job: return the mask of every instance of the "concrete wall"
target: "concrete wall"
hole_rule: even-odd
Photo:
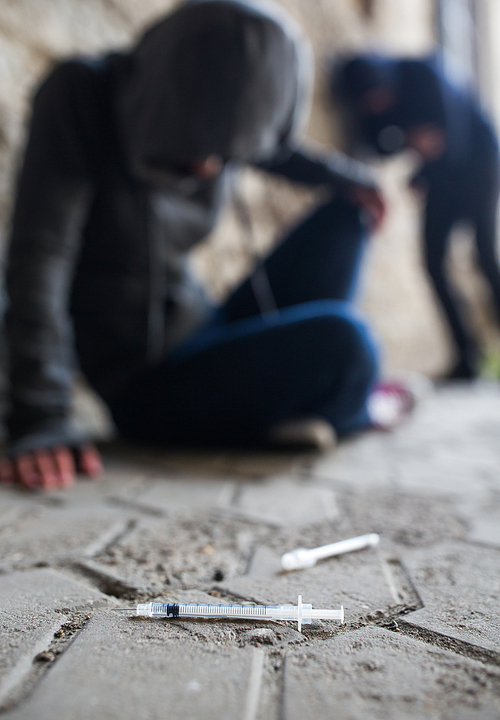
[[[174,4],[168,0],[1,0],[0,27],[0,220],[4,226],[7,218],[13,173],[22,143],[29,96],[37,80],[55,60],[72,53],[89,53],[127,45],[143,25],[165,12]],[[362,280],[361,304],[375,326],[384,347],[387,369],[412,369],[434,374],[443,370],[449,360],[447,339],[424,275],[420,268],[418,234],[419,206],[403,187],[411,168],[411,159],[404,158],[377,169],[386,190],[391,211],[385,228],[371,242]],[[324,77],[327,61],[337,52],[374,48],[397,54],[421,54],[432,48],[434,41],[434,0],[281,0],[311,37],[317,60],[317,71],[312,115],[308,131],[308,140],[338,147],[340,140],[328,101]],[[284,182],[273,182],[255,172],[245,171],[237,192],[250,216],[228,209],[216,233],[196,254],[195,262],[216,296],[221,297],[247,270],[255,253],[263,254],[289,223],[314,201],[314,194],[290,186]]]

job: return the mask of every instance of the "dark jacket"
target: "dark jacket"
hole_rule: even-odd
[[[428,203],[437,208],[437,215],[452,215],[458,220],[464,219],[476,222],[485,214],[495,212],[498,189],[499,156],[497,139],[491,123],[482,110],[479,101],[470,90],[450,80],[443,71],[441,58],[435,55],[423,59],[395,58],[368,54],[354,57],[335,69],[332,87],[334,98],[341,101],[349,111],[349,130],[352,145],[367,148],[381,155],[390,155],[405,148],[407,135],[414,127],[430,124],[439,128],[445,133],[445,149],[443,154],[431,161],[423,162],[412,182],[428,191]],[[386,88],[393,94],[394,102],[387,110],[375,113],[363,113],[362,100],[366,93],[375,88]]]
[[[69,424],[68,403],[76,360],[92,385],[105,400],[110,400],[136,372],[155,362],[200,325],[209,308],[203,292],[188,275],[188,251],[212,230],[235,170],[242,163],[253,163],[297,181],[339,187],[353,183],[372,184],[363,167],[341,155],[314,157],[294,148],[294,138],[311,78],[296,30],[286,21],[237,0],[193,0],[150,29],[132,53],[63,62],[49,75],[38,91],[34,102],[30,134],[18,188],[8,262],[7,283],[10,302],[6,317],[10,354],[11,410],[8,419],[12,454],[45,446],[74,445],[81,441]],[[213,180],[198,180],[184,171],[189,163],[214,153],[226,160],[223,171]]]

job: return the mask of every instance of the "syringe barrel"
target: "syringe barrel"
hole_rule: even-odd
[[[179,617],[179,604],[175,603],[158,603],[150,602],[137,605],[136,614],[141,616],[156,617]]]
[[[213,617],[226,618],[245,619],[249,618],[254,619],[266,619],[266,606],[255,605],[207,604],[178,604],[178,617]]]
[[[147,616],[180,618],[185,617],[207,617],[245,619],[282,619],[279,606],[249,605],[203,604],[177,603],[155,603],[137,604],[137,615]],[[293,611],[293,607],[284,606],[288,614]],[[296,608],[295,615],[291,614],[290,619],[297,619]]]

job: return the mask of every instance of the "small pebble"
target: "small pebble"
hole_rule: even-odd
[[[252,644],[263,644],[270,645],[275,644],[276,640],[276,634],[272,629],[268,628],[256,628],[243,633],[243,639]]]

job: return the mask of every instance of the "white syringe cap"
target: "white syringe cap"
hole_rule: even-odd
[[[299,548],[284,554],[281,559],[281,562],[283,569],[288,571],[312,567],[316,564],[316,560],[310,551],[304,548]]]

